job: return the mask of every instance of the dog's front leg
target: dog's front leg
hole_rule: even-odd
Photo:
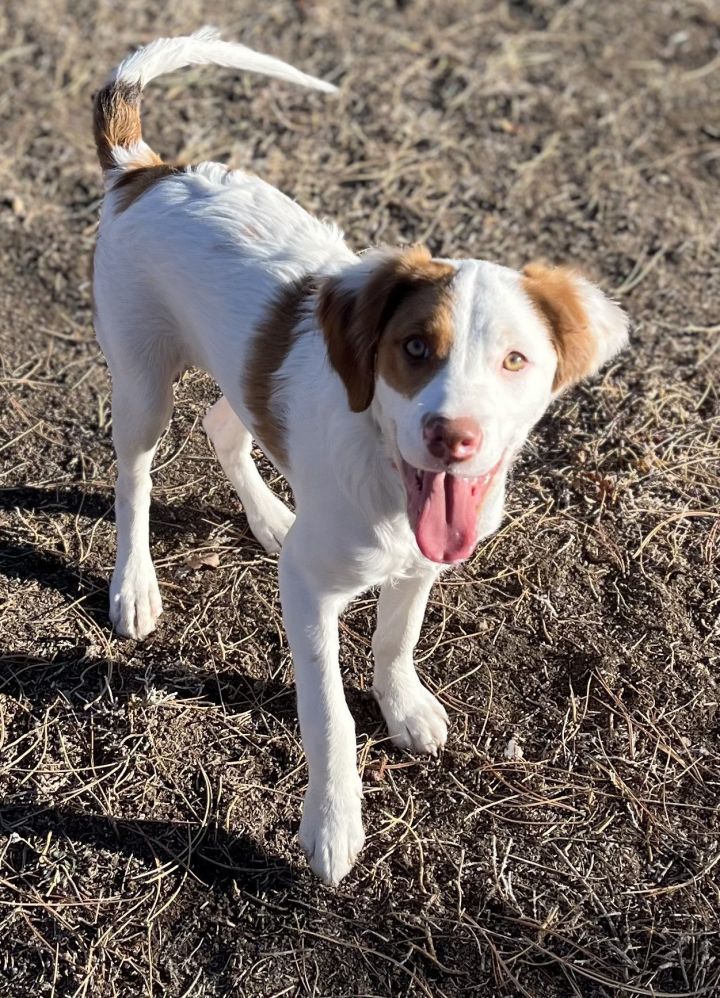
[[[313,569],[299,539],[301,535],[295,527],[288,535],[280,557],[280,589],[284,622],[293,658],[301,735],[308,763],[309,781],[304,803],[299,839],[314,872],[327,883],[336,884],[349,872],[364,841],[361,813],[361,782],[357,771],[354,723],[346,704],[339,667],[338,617],[347,600],[334,594]]]
[[[391,739],[396,745],[416,752],[434,754],[446,743],[448,718],[444,708],[437,699],[421,682],[416,673],[413,660],[414,649],[419,637],[429,593],[438,573],[432,569],[415,576],[390,579],[382,585],[379,598],[377,626],[372,641],[374,664],[373,691],[385,719]]]

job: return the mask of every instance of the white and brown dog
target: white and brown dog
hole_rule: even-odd
[[[280,595],[295,669],[299,718],[310,773],[299,836],[315,873],[334,884],[348,872],[364,841],[354,725],[345,701],[338,662],[338,616],[355,594],[380,585],[377,628],[373,638],[374,692],[394,743],[413,752],[434,754],[446,743],[447,712],[417,677],[412,660],[430,588],[444,568],[465,559],[501,523],[506,475],[530,431],[557,393],[596,371],[627,342],[626,315],[594,286],[570,270],[531,264],[521,273],[481,260],[436,260],[422,247],[351,252],[338,229],[310,216],[299,205],[255,176],[210,162],[180,169],[164,163],[142,140],[139,109],[141,89],[156,76],[192,64],[214,64],[259,72],[330,92],[332,86],[205,30],[190,37],[158,40],[126,59],[95,99],[95,138],[107,185],[93,272],[97,335],[111,368],[113,435],[117,456],[116,514],[118,549],[110,593],[110,614],[117,633],[141,639],[154,629],[162,606],[148,543],[152,453],[171,416],[174,378],[187,366],[200,366],[213,376],[225,395],[209,410],[204,424],[222,466],[239,493],[252,533],[267,550],[280,553]],[[264,483],[250,455],[253,437],[291,485],[297,509],[294,516]]]

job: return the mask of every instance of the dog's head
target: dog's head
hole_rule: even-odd
[[[361,412],[372,406],[406,491],[409,519],[422,553],[435,562],[458,562],[469,556],[478,541],[478,524],[484,505],[553,396],[597,370],[627,343],[628,320],[624,312],[584,278],[569,269],[533,264],[520,273],[482,261],[434,261],[423,246],[400,251],[373,251],[322,285],[317,312],[326,340],[329,359],[345,386],[351,410]]]

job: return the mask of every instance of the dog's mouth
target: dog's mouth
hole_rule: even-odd
[[[460,477],[448,472],[436,472],[416,469],[402,459],[402,474],[407,496],[408,517],[419,548],[423,555],[431,561],[448,564],[460,562],[471,556],[477,542],[477,526],[478,514],[500,465],[500,461],[486,474],[475,477]]]

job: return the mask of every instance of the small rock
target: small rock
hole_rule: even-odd
[[[214,569],[219,567],[220,561],[220,555],[216,552],[212,552],[205,554],[197,554],[189,556],[186,560],[189,567],[195,570],[205,567]]]
[[[524,753],[522,748],[518,741],[511,737],[503,753],[504,758],[513,761],[517,761],[523,759]]]

